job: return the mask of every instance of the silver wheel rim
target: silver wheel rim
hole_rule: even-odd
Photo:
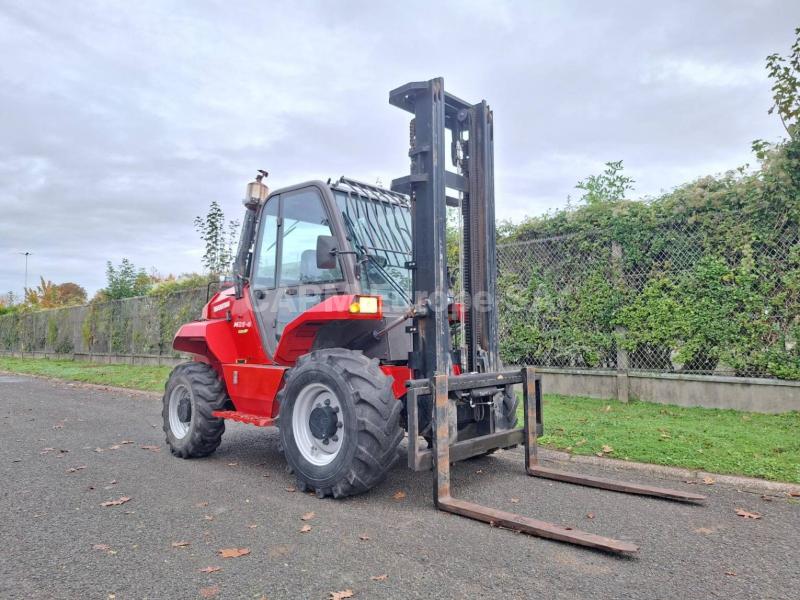
[[[316,466],[323,466],[331,463],[336,457],[342,447],[344,435],[344,429],[342,425],[342,406],[334,392],[327,386],[321,383],[311,383],[304,387],[298,394],[295,400],[292,415],[292,427],[295,443],[304,459]],[[339,426],[334,434],[329,437],[321,439],[313,434],[311,424],[312,413],[316,409],[326,409],[330,409],[335,412]]]
[[[181,418],[180,410],[182,402],[188,402],[191,408],[191,396],[189,389],[184,384],[178,384],[170,393],[168,410],[170,429],[175,438],[180,439],[184,438],[187,434],[189,430],[191,422],[191,409],[189,411],[188,419],[185,420]]]

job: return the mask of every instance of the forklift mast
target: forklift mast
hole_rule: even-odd
[[[410,126],[410,174],[392,181],[392,189],[411,197],[413,241],[411,268],[414,304],[424,304],[427,311],[412,327],[413,347],[409,362],[416,378],[429,378],[450,372],[451,344],[448,322],[448,266],[446,242],[447,205],[460,208],[463,220],[461,289],[464,299],[464,345],[467,354],[462,359],[467,372],[490,372],[499,368],[496,292],[496,247],[493,162],[493,116],[485,100],[473,105],[445,91],[443,78],[409,83],[390,92],[390,103],[413,114]],[[446,151],[447,131],[451,139],[450,156]],[[448,196],[447,190],[453,190],[458,196]],[[456,169],[448,170],[448,163]]]

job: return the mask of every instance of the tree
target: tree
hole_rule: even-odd
[[[109,260],[107,263],[106,273],[107,277],[107,287],[99,292],[97,297],[105,299],[112,300],[137,296],[145,295],[150,288],[151,284],[150,276],[141,268],[136,268],[127,258],[123,258],[119,266],[115,268]]]
[[[87,299],[87,294],[85,289],[81,286],[72,282],[66,282],[56,286],[56,289],[59,305],[64,306],[80,304],[86,303]]]
[[[44,309],[61,307],[84,303],[87,297],[85,289],[77,284],[69,282],[58,284],[40,277],[40,284],[35,288],[25,288],[24,304],[29,307]]]
[[[772,89],[774,103],[767,113],[772,114],[776,111],[785,129],[791,138],[796,138],[800,120],[800,26],[795,31],[796,38],[791,48],[791,53],[785,57],[775,53],[766,58],[766,67],[769,76],[773,83]]]
[[[626,192],[633,189],[634,180],[623,174],[623,160],[605,163],[606,168],[601,174],[590,176],[584,180],[579,181],[575,188],[585,191],[581,199],[588,205],[595,205],[624,199]]]
[[[195,227],[205,245],[205,251],[203,257],[203,263],[208,272],[212,275],[217,275],[227,272],[233,260],[233,249],[237,236],[239,222],[234,220],[226,222],[224,212],[216,201],[212,201],[205,217],[197,216],[194,221]]]

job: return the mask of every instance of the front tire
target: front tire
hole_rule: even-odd
[[[314,491],[320,497],[331,496],[338,498],[366,492],[380,482],[398,459],[398,446],[403,436],[399,421],[402,405],[392,394],[392,380],[381,371],[376,360],[370,360],[359,351],[337,348],[316,351],[301,357],[293,368],[287,371],[285,384],[277,397],[280,407],[280,431],[282,448],[289,466],[296,476],[298,487],[303,491]]]
[[[181,458],[195,458],[208,456],[216,450],[220,443],[225,429],[224,420],[212,416],[212,411],[225,409],[229,401],[224,385],[215,370],[209,364],[198,362],[182,363],[174,368],[166,384],[162,410],[163,428],[166,434],[166,441],[172,453]]]

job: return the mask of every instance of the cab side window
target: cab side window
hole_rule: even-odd
[[[281,195],[283,204],[281,232],[282,230],[281,259],[279,273],[279,286],[283,287],[339,281],[344,277],[338,264],[334,269],[317,269],[316,254],[317,237],[321,235],[330,236],[332,232],[319,192],[313,188]]]
[[[269,289],[276,287],[276,276],[278,229],[278,218],[279,196],[270,199],[261,212],[260,234],[261,238],[255,263],[253,282],[256,288]]]

